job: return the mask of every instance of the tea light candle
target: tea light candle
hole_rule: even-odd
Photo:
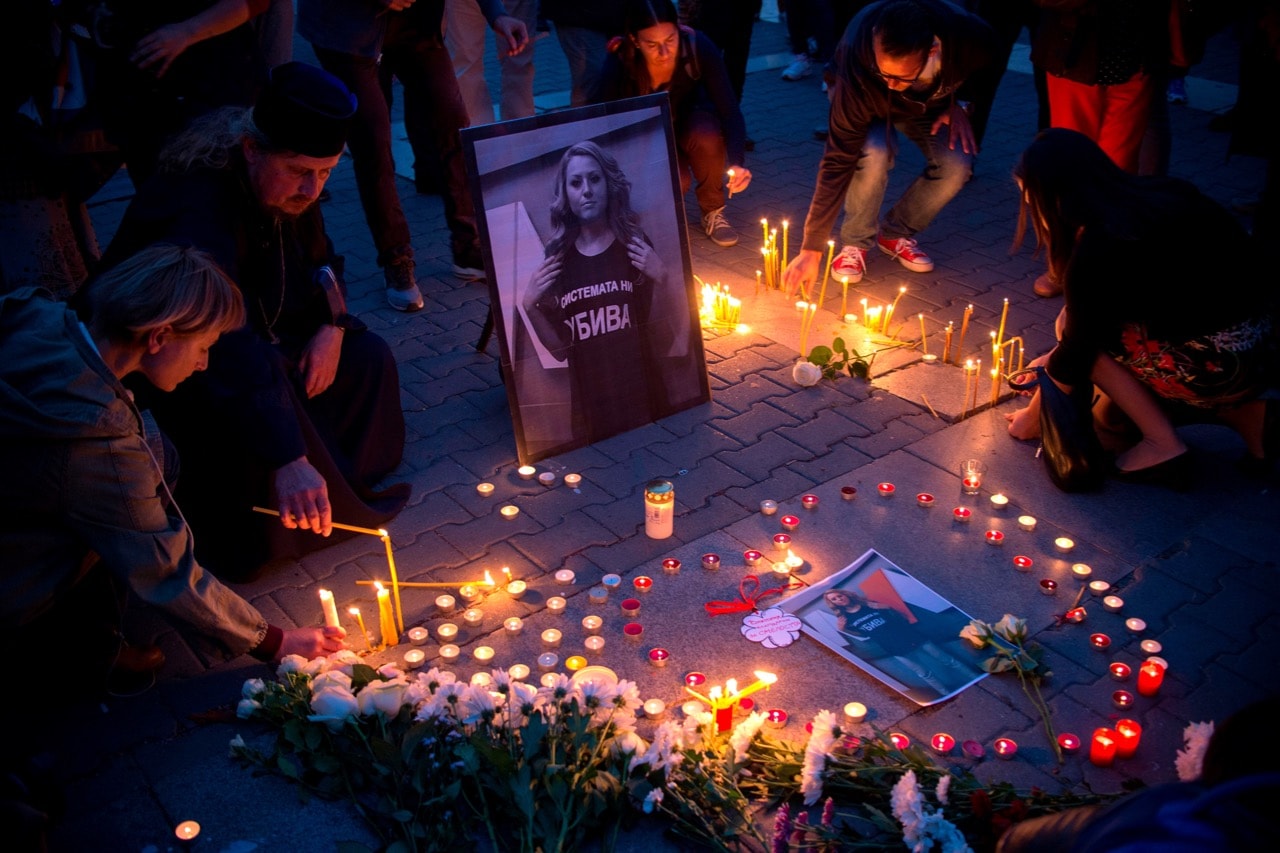
[[[1125,625],[1128,630],[1133,633],[1140,633],[1146,630],[1147,624],[1142,618],[1132,617],[1125,620]]]
[[[1162,650],[1162,645],[1159,641],[1152,639],[1141,640],[1140,647],[1143,652],[1150,655],[1159,654]]]
[[[1131,674],[1131,667],[1123,662],[1114,662],[1109,665],[1109,673],[1114,680],[1121,681],[1127,680]]]
[[[1124,690],[1118,690],[1113,692],[1112,697],[1113,706],[1120,710],[1126,711],[1133,707],[1135,700],[1134,695],[1128,691]]]
[[[637,599],[631,597],[620,602],[620,608],[623,615],[629,617],[633,617],[637,615],[641,607],[641,602]]]
[[[506,586],[507,593],[514,599],[519,599],[527,592],[527,582],[517,579],[509,582]]]
[[[956,742],[955,738],[949,734],[944,732],[940,732],[933,735],[930,739],[930,746],[935,753],[942,755],[947,755],[955,748]]]
[[[513,636],[520,634],[523,627],[523,620],[519,617],[512,616],[504,620],[504,629],[508,635]]]
[[[490,497],[494,492],[495,488],[494,484],[487,482],[482,482],[476,485],[476,489],[479,495],[483,497]]]
[[[518,475],[521,479],[528,480],[533,478],[537,472],[535,467],[531,465],[522,465],[517,470]]]
[[[717,554],[711,553],[702,555],[701,562],[703,568],[709,570],[719,570],[721,561],[720,558]]]
[[[583,644],[585,649],[594,655],[598,655],[603,649],[606,643],[605,638],[597,635],[591,635],[584,638]]]
[[[743,556],[744,564],[748,567],[756,567],[762,560],[764,555],[760,551],[752,549],[743,552]]]
[[[476,586],[468,584],[459,588],[459,596],[463,601],[470,602],[475,600],[480,597],[480,590]]]
[[[780,524],[784,531],[793,532],[798,528],[800,521],[798,517],[791,515],[784,515],[780,520]]]
[[[1071,572],[1075,578],[1082,581],[1088,579],[1092,574],[1092,569],[1088,564],[1080,563],[1076,563],[1071,566]]]
[[[567,603],[565,598],[558,596],[552,596],[547,599],[547,608],[548,612],[554,615],[558,615],[564,613]]]
[[[635,591],[641,593],[648,593],[653,587],[653,579],[644,575],[634,578],[632,583]]]
[[[564,477],[564,481],[565,485],[571,488],[577,488],[580,486],[582,478],[580,474],[574,473],[567,473]]]
[[[1104,596],[1110,589],[1110,583],[1102,580],[1094,580],[1089,583],[1089,588],[1092,595],[1097,596]]]
[[[1077,606],[1070,609],[1065,613],[1063,618],[1068,622],[1074,624],[1082,623],[1085,619],[1087,614],[1084,607]]]
[[[1167,671],[1169,667],[1167,660],[1162,657],[1156,656],[1150,656],[1145,659],[1145,662],[1149,663],[1153,663],[1161,667]]]
[[[594,605],[603,605],[607,600],[610,591],[605,587],[600,586],[591,588],[588,592],[589,602]]]
[[[470,684],[475,687],[487,688],[491,686],[493,681],[492,676],[486,672],[475,672],[470,679]]]
[[[1125,759],[1132,757],[1138,748],[1141,739],[1142,727],[1138,722],[1130,719],[1120,719],[1113,725],[1118,736],[1116,747],[1116,758]]]
[[[1070,552],[1076,546],[1073,540],[1067,537],[1059,537],[1054,540],[1055,548],[1060,552],[1065,553]]]
[[[552,671],[548,671],[540,677],[539,682],[543,687],[550,689],[555,687],[559,678],[558,674]],[[551,669],[555,669],[555,664],[552,664]],[[551,657],[555,657],[553,654]]]
[[[512,680],[521,681],[528,678],[531,672],[530,668],[526,664],[518,663],[509,667],[508,672]]]
[[[1105,651],[1111,646],[1111,640],[1109,636],[1103,633],[1095,633],[1090,635],[1090,642],[1093,648],[1099,651]]]
[[[500,513],[504,519],[511,520],[518,516],[520,511],[517,506],[508,504],[501,507]]]
[[[791,537],[787,534],[784,533],[774,534],[772,540],[775,550],[784,551],[789,550],[791,543]]]
[[[1118,735],[1112,728],[1099,728],[1093,733],[1090,751],[1090,762],[1099,767],[1110,767],[1113,763],[1116,756]]]
[[[451,643],[447,643],[439,647],[439,654],[442,660],[447,663],[453,663],[460,657],[460,648],[456,645]]]
[[[494,649],[489,646],[482,645],[475,648],[472,653],[475,660],[480,663],[485,664],[491,662],[494,657],[495,653]]]
[[[414,669],[419,668],[423,663],[425,659],[425,653],[422,649],[413,648],[406,651],[402,657],[407,668]]]
[[[1057,581],[1049,578],[1045,578],[1040,581],[1039,584],[1042,594],[1049,595],[1055,595],[1058,587]]]
[[[765,723],[769,728],[776,729],[781,729],[787,725],[789,718],[788,714],[784,709],[770,709],[765,712]]]
[[[457,625],[449,622],[441,623],[437,628],[437,635],[441,641],[448,643],[456,639],[459,630]]]
[[[904,733],[898,732],[892,732],[887,735],[891,745],[900,750],[905,750],[910,746],[911,742],[909,738]]]
[[[857,491],[856,487],[848,486],[843,486],[840,490],[841,496],[843,500],[850,501],[854,500],[857,495]]]
[[[638,641],[642,638],[644,629],[642,624],[634,622],[624,624],[623,629],[624,636],[629,640],[634,641]]]
[[[801,504],[803,508],[810,511],[815,509],[818,507],[820,500],[818,496],[813,494],[806,494],[801,496]]]
[[[1057,741],[1060,749],[1067,754],[1072,754],[1078,751],[1081,746],[1081,740],[1079,736],[1072,733],[1063,733],[1058,736]]]
[[[456,600],[452,595],[444,594],[436,598],[435,603],[438,610],[442,613],[452,613],[456,606]]]
[[[972,517],[972,511],[966,507],[961,506],[953,509],[953,520],[962,523],[968,523]]]
[[[962,751],[967,757],[975,759],[981,759],[985,754],[985,749],[981,743],[975,740],[967,740],[961,744]]]
[[[651,698],[643,703],[643,709],[646,717],[653,719],[659,719],[665,714],[666,708],[666,704],[661,699],[655,698]]]
[[[1147,697],[1156,695],[1163,681],[1166,669],[1158,663],[1148,660],[1142,664],[1138,672],[1137,689],[1140,694]]]
[[[697,687],[706,683],[707,678],[704,673],[696,671],[691,671],[684,676],[684,684],[689,687]]]
[[[648,658],[651,665],[661,668],[666,666],[670,658],[670,654],[667,649],[659,647],[651,648],[648,654]]]
[[[765,499],[761,501],[760,506],[761,513],[767,516],[773,515],[777,512],[778,506],[777,501]]]
[[[699,700],[691,699],[681,705],[681,709],[685,717],[690,718],[695,717],[703,712],[704,705]]]
[[[1013,565],[1017,570],[1025,572],[1030,570],[1033,565],[1033,560],[1029,557],[1022,555],[1018,555],[1013,558]]]
[[[561,644],[562,634],[558,629],[551,628],[544,630],[541,634],[541,641],[544,646],[550,648],[556,648]]]
[[[560,585],[569,585],[574,583],[575,579],[575,574],[572,570],[566,569],[556,570],[553,577],[556,583]]]
[[[781,578],[790,576],[791,572],[791,566],[784,560],[780,560],[773,563],[771,569],[775,577]]]
[[[581,623],[584,630],[588,635],[598,634],[602,628],[603,622],[602,616],[594,615],[588,615],[582,619]]]
[[[985,535],[985,539],[987,544],[995,546],[1003,545],[1005,538],[1004,534],[1000,531],[996,530],[988,530]]]
[[[994,511],[1001,511],[1007,508],[1009,501],[1008,497],[1001,493],[998,492],[990,496],[989,501]]]
[[[861,723],[866,718],[868,708],[862,703],[854,701],[845,704],[844,709],[844,714],[847,722],[853,724]]]
[[[422,626],[410,628],[406,634],[411,644],[416,645],[423,645],[429,637],[429,632]]]
[[[1022,530],[1029,531],[1034,531],[1037,521],[1035,517],[1028,515],[1023,515],[1018,517],[1017,521],[1018,525]]]
[[[483,622],[484,614],[482,610],[478,608],[469,608],[463,612],[463,620],[469,626],[474,627],[478,626]]]
[[[575,672],[584,668],[587,664],[587,659],[580,655],[572,655],[565,659],[565,666],[568,671]]]
[[[1122,610],[1124,603],[1123,599],[1118,596],[1112,595],[1106,595],[1102,601],[1104,609],[1110,612],[1119,612]]]
[[[619,589],[622,582],[621,576],[615,573],[604,574],[601,580],[602,586],[611,591]]]
[[[553,670],[558,666],[559,660],[558,655],[552,652],[544,652],[539,655],[537,659],[537,665],[540,671],[545,672],[549,672]],[[545,685],[546,681],[544,678],[543,682]]]
[[[547,487],[553,486],[557,480],[556,475],[552,472],[549,471],[538,474],[538,479],[541,484]]]
[[[681,568],[681,560],[674,558],[667,558],[662,561],[661,565],[664,573],[671,575],[679,573]]]
[[[895,487],[892,483],[886,482],[882,482],[877,485],[878,494],[882,497],[887,498],[892,497],[895,491]]]
[[[201,826],[197,821],[191,820],[186,820],[178,824],[175,828],[174,833],[177,839],[184,842],[191,842],[201,833]]]
[[[993,743],[993,750],[999,759],[1008,760],[1014,758],[1018,750],[1018,746],[1013,739],[1003,737],[996,739]]]
[[[933,495],[928,493],[918,493],[916,496],[916,501],[919,507],[929,508],[935,505],[935,499]]]

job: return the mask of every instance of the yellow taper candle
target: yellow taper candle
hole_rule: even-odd
[[[358,607],[351,607],[348,612],[356,619],[360,634],[364,643],[365,648],[371,648],[368,635],[363,620],[361,612]]]
[[[395,646],[398,639],[398,633],[392,610],[390,591],[378,584],[375,585],[379,615],[381,642],[383,646]]]
[[[400,589],[390,536],[384,529],[381,537],[385,547],[394,601],[394,623],[397,627],[399,633],[403,633],[404,627],[401,605]]]

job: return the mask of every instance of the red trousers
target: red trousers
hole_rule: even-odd
[[[1077,130],[1095,141],[1119,167],[1131,173],[1138,171],[1139,152],[1146,129],[1155,79],[1145,73],[1139,73],[1125,83],[1113,85],[1088,85],[1047,74],[1051,126]]]

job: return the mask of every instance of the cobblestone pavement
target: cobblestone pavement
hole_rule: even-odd
[[[532,661],[540,628],[559,623],[574,647],[589,588],[606,572],[655,575],[659,583],[642,610],[650,643],[628,646],[610,615],[600,662],[639,682],[644,695],[676,700],[679,672],[699,668],[720,681],[766,667],[781,677],[764,702],[801,720],[856,699],[872,708],[871,722],[923,739],[940,730],[985,742],[1006,734],[1023,745],[1016,761],[978,764],[978,775],[1029,785],[1085,784],[1115,791],[1128,780],[1169,781],[1185,723],[1222,717],[1274,689],[1277,604],[1277,491],[1243,479],[1232,464],[1242,449],[1234,434],[1215,426],[1183,429],[1197,456],[1199,486],[1187,495],[1112,482],[1098,495],[1064,495],[1050,486],[1032,447],[1006,437],[1002,416],[1012,400],[958,421],[960,369],[922,365],[914,348],[877,361],[871,385],[847,378],[801,390],[791,378],[799,321],[762,300],[749,333],[704,336],[713,402],[541,464],[546,471],[581,473],[581,488],[546,488],[517,479],[514,437],[495,353],[474,350],[488,307],[487,289],[452,279],[440,201],[401,182],[428,307],[416,316],[387,309],[348,161],[335,171],[325,212],[332,238],[346,258],[354,309],[393,345],[400,366],[409,442],[398,478],[413,484],[411,505],[390,526],[403,579],[456,580],[508,565],[532,587],[522,600],[492,594],[482,630],[464,630],[463,649],[489,641],[502,664]],[[825,577],[873,547],[974,616],[995,620],[1008,611],[1028,618],[1054,669],[1048,696],[1058,730],[1085,735],[1114,717],[1109,661],[1141,662],[1140,639],[1157,639],[1171,670],[1158,697],[1140,698],[1134,711],[1146,730],[1138,757],[1102,771],[1077,755],[1056,771],[1034,713],[1011,679],[989,677],[946,703],[919,709],[808,638],[772,652],[741,639],[737,617],[707,618],[702,602],[734,596],[743,571],[736,554],[766,542],[778,524],[757,511],[767,497],[796,512],[803,492],[823,499],[795,533],[807,580]],[[371,838],[347,805],[304,800],[282,780],[256,777],[227,760],[227,741],[252,725],[201,722],[203,712],[235,703],[242,679],[266,673],[249,659],[212,664],[156,615],[134,607],[127,626],[134,636],[156,635],[169,657],[160,684],[141,697],[71,703],[62,766],[71,808],[53,837],[60,850],[166,850],[174,824],[193,817],[206,827],[198,847],[209,850],[332,850],[338,840]],[[923,316],[936,349],[941,328],[974,305],[969,341],[986,341],[1008,299],[1008,330],[1022,335],[1032,355],[1048,346],[1059,301],[1036,299],[1030,285],[1042,267],[1027,247],[1010,252],[1017,201],[1009,170],[1034,131],[1035,102],[1023,49],[1003,81],[983,153],[970,184],[919,239],[938,262],[932,274],[912,274],[877,254],[852,299],[886,304],[905,286],[897,317]],[[742,294],[754,289],[759,219],[802,223],[822,146],[812,133],[826,118],[818,80],[783,83],[778,72],[789,60],[781,24],[758,24],[745,102],[755,179],[726,211],[745,239],[726,250],[691,232],[693,270]],[[1172,108],[1173,173],[1194,180],[1222,203],[1255,192],[1262,172],[1257,160],[1225,158],[1227,139],[1205,126],[1234,99],[1234,45],[1221,36],[1189,82],[1191,105]],[[353,581],[380,573],[384,562],[376,543],[357,538],[282,567],[241,590],[275,623],[300,624],[319,620],[315,588],[334,588],[342,606],[368,597]],[[1107,613],[1093,600],[1084,626],[1055,626],[1073,591],[1069,563],[1090,563],[1126,602],[1122,614]],[[972,455],[987,461],[987,484],[1010,497],[1008,510],[988,509],[985,491],[968,526],[949,519],[958,497],[957,461]],[[645,538],[641,521],[642,487],[656,475],[676,483],[675,537],[662,543]],[[539,42],[538,93],[543,107],[563,104],[567,79],[553,38]],[[1207,298],[1227,298],[1245,282],[1215,282],[1214,247],[1187,247],[1186,273],[1205,280]],[[126,181],[111,183],[92,211],[105,244],[127,201]],[[560,567],[576,571],[567,615],[554,618],[542,606]],[[428,596],[405,592],[406,621],[436,625]],[[892,199],[919,166],[917,152],[904,148],[888,192]],[[648,644],[670,647],[675,663],[663,671],[642,663]],[[501,620],[515,613],[530,623],[517,643],[501,636]],[[652,830],[623,839],[622,849],[663,848]],[[656,562],[670,555],[685,561],[681,576],[663,577]],[[718,574],[696,568],[707,550],[727,556]],[[1040,577],[1055,577],[1064,589],[1053,599],[1039,593]],[[925,511],[909,496],[932,491],[942,506]],[[982,544],[989,527],[1008,533],[1003,549]],[[1089,648],[1095,630],[1111,634],[1109,653]],[[880,481],[897,483],[897,498],[873,497]],[[1013,523],[1024,512],[1040,519],[1032,534]],[[1147,620],[1145,635],[1125,631],[1129,615]],[[1058,535],[1077,541],[1072,555],[1054,552]],[[1031,573],[1013,571],[1015,553],[1034,559]],[[842,484],[859,488],[856,502],[839,501]],[[476,495],[480,480],[497,484],[492,499]],[[522,509],[514,522],[497,514],[509,502]],[[901,336],[914,342],[919,330],[909,321]]]

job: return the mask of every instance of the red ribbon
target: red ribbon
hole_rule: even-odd
[[[789,581],[785,586],[759,591],[760,583],[757,575],[749,574],[744,576],[739,585],[739,600],[723,600],[711,601],[704,604],[705,609],[709,615],[714,616],[742,612],[749,612],[757,610],[757,603],[763,598],[785,592],[800,585],[793,581]]]

